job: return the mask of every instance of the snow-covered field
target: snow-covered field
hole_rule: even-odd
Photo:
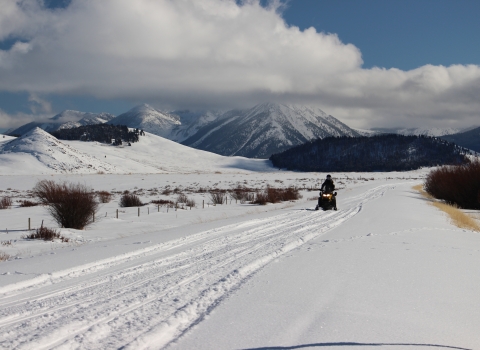
[[[84,231],[61,229],[61,233],[72,239],[67,243],[23,240],[29,217],[33,226],[56,227],[42,207],[14,208],[0,211],[2,251],[12,256],[8,261],[0,263],[0,346],[4,348],[35,349],[160,349],[233,349],[362,348],[403,349],[426,348],[474,349],[480,347],[480,305],[477,298],[480,293],[480,234],[452,226],[445,215],[426,202],[411,186],[421,182],[427,170],[406,173],[334,174],[339,191],[338,200],[339,211],[313,212],[316,193],[307,189],[320,183],[325,174],[284,172],[256,172],[239,170],[235,172],[202,174],[61,175],[2,176],[0,189],[16,201],[25,198],[37,180],[45,178],[83,183],[97,190],[137,192],[144,202],[160,198],[175,199],[176,194],[162,195],[161,190],[178,188],[196,201],[196,208],[176,211],[153,205],[141,207],[140,217],[137,208],[118,208],[119,194],[100,209],[95,223]],[[274,186],[295,185],[304,189],[300,201],[263,206],[235,203],[213,206],[200,188],[231,188],[239,184],[262,189],[267,183]]]
[[[332,173],[338,189],[338,211],[313,211],[318,192],[309,190],[319,187],[326,174],[277,171],[267,161],[235,157],[230,158],[192,149],[150,134],[131,147],[115,147],[94,143],[58,141],[42,131],[35,130],[20,140],[0,139],[0,197],[11,196],[14,206],[0,212],[0,254],[9,258],[0,263],[0,348],[11,349],[304,349],[310,348],[415,349],[480,349],[480,233],[454,227],[444,214],[432,206],[411,187],[423,181],[428,169],[402,173]],[[101,205],[93,224],[85,230],[59,228],[42,206],[19,207],[20,200],[31,199],[31,189],[41,179],[80,183],[99,191],[108,191],[114,194],[112,201]],[[297,201],[260,206],[232,201],[213,207],[207,189],[231,189],[239,185],[258,190],[268,185],[278,187],[297,186],[304,197]],[[29,219],[33,230],[41,225],[57,229],[69,242],[26,240]],[[175,201],[180,192],[195,200],[195,207],[175,210],[149,202],[162,199]],[[122,193],[127,190],[138,195],[146,205],[139,208],[120,208],[118,202]]]

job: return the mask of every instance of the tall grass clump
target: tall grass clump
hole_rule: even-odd
[[[122,207],[136,207],[143,206],[143,204],[140,199],[139,197],[134,194],[129,193],[125,193],[121,196],[119,204],[121,208]]]
[[[480,209],[480,161],[476,160],[464,165],[454,166],[443,166],[437,169],[433,170],[427,175],[424,186],[426,192],[435,198],[442,200],[448,204],[455,205],[463,209]]]
[[[93,214],[98,210],[98,204],[95,199],[95,195],[93,191],[80,183],[57,183],[51,180],[42,180],[36,184],[33,190],[33,195],[39,200],[40,204],[47,206],[47,210],[56,222],[61,226],[67,228],[80,229],[84,228],[93,222]]]
[[[12,205],[12,201],[10,197],[2,197],[2,199],[0,199],[0,210],[3,209],[9,209]]]

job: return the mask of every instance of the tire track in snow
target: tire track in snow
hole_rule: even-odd
[[[245,223],[229,225],[94,263],[57,273],[53,276],[34,279],[18,285],[6,286],[0,290],[4,295],[0,302],[1,345],[8,348],[120,348],[143,349],[164,347],[176,339],[198,322],[227,295],[237,288],[254,273],[273,260],[332,229],[359,213],[365,203],[384,194],[393,185],[382,185],[344,202],[351,204],[349,209],[321,214],[307,211],[295,211]]]

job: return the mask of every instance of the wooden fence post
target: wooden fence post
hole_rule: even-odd
[[[116,209],[116,217],[118,220],[118,209]]]
[[[204,200],[202,200],[202,209],[204,209]]]
[[[138,207],[138,217],[140,217],[140,207]]]
[[[31,228],[31,218],[28,218],[28,229],[30,232]]]

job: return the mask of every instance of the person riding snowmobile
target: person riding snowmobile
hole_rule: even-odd
[[[318,201],[317,209],[322,206],[321,204],[322,198],[321,196],[322,192],[325,193],[332,193],[335,189],[335,185],[331,177],[331,175],[327,175],[326,178],[321,187],[321,193],[319,198]],[[333,210],[337,210],[336,202],[336,198],[334,194],[332,197]]]
[[[327,175],[326,178],[321,187],[321,191],[323,191],[327,193],[331,193],[335,190],[335,186],[333,181],[331,177],[331,175]]]

